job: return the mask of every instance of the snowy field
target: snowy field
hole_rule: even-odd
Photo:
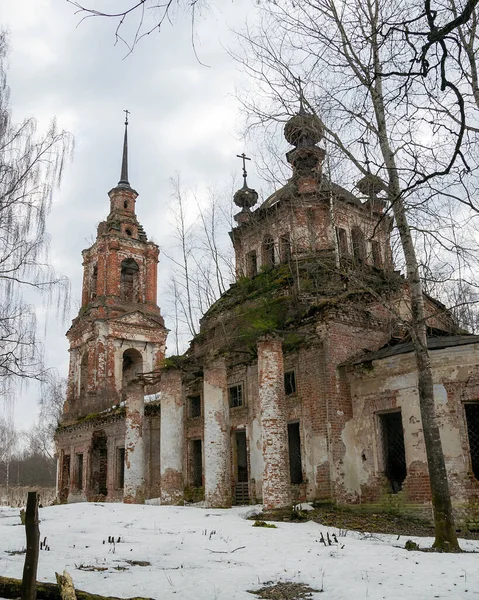
[[[251,506],[226,510],[185,507],[138,506],[118,504],[82,504],[40,508],[40,531],[50,550],[40,552],[38,580],[54,582],[55,572],[68,569],[77,588],[100,594],[124,597],[140,596],[162,600],[256,600],[247,590],[259,589],[266,582],[294,581],[304,583],[324,592],[312,594],[314,599],[331,600],[367,599],[418,600],[479,598],[479,554],[452,555],[406,551],[402,548],[407,538],[388,535],[370,535],[324,527],[315,523],[276,523],[278,529],[256,528],[245,517],[252,512]],[[10,553],[25,548],[24,529],[20,524],[18,509],[0,507],[0,574],[21,579],[24,555]],[[339,543],[326,547],[320,541],[320,534],[336,534]],[[479,551],[479,541],[460,541],[464,550]],[[412,538],[424,548],[432,544],[429,538]],[[108,542],[108,537],[116,539],[114,544]]]

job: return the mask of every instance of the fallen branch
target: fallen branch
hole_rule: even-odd
[[[0,576],[0,598],[11,599],[16,599],[21,597],[21,580]],[[57,585],[52,583],[41,582],[37,582],[37,600],[61,600],[61,595]],[[112,597],[93,594],[77,589],[76,592],[77,600],[155,600],[151,598],[142,598],[138,597],[126,599],[121,599],[116,597]]]
[[[246,547],[244,546],[240,547],[238,547],[234,549],[231,551],[216,551],[208,549],[210,553],[218,553],[229,554],[233,553],[238,550],[243,549]]]

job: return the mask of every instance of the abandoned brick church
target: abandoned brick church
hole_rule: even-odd
[[[159,248],[148,239],[134,212],[137,194],[128,181],[126,128],[120,183],[110,191],[110,214],[98,227],[96,242],[83,252],[83,303],[67,334],[70,345],[70,366],[64,414],[56,436],[58,460],[58,495],[61,501],[97,500],[138,502],[157,497],[165,504],[205,499],[206,505],[217,507],[261,502],[268,508],[287,506],[298,500],[318,500],[424,510],[430,506],[430,490],[418,399],[414,354],[405,334],[409,308],[407,284],[393,266],[390,243],[391,219],[384,211],[380,180],[370,175],[358,182],[355,196],[323,175],[322,125],[318,118],[302,110],[285,124],[285,138],[292,147],[285,157],[293,169],[291,179],[255,209],[259,195],[245,183],[233,198],[239,209],[231,235],[236,258],[237,281],[203,316],[200,331],[184,355],[165,358],[167,330],[157,304],[157,268]],[[479,515],[479,336],[459,334],[451,315],[436,300],[425,296],[435,385],[436,406],[456,514],[462,521],[476,521]]]

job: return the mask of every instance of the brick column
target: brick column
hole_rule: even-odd
[[[144,408],[144,386],[139,383],[131,383],[126,387],[125,448],[124,490],[123,503],[144,503],[145,489],[145,477],[144,473],[145,463],[145,458],[143,434]]]
[[[110,242],[108,250],[109,250],[107,259],[107,263],[105,276],[106,282],[106,294],[109,295],[120,296],[120,266],[118,254],[119,244],[116,240]]]
[[[183,450],[184,444],[182,384],[181,373],[176,370],[170,370],[162,373],[161,380],[161,401],[160,450],[161,494],[161,504],[175,504],[183,499]]]
[[[268,509],[281,508],[289,505],[291,501],[291,490],[289,466],[288,434],[286,420],[284,414],[284,373],[282,343],[279,339],[269,337],[258,340],[258,366],[259,394],[261,414],[263,460],[263,482],[262,486],[264,507]]]
[[[206,365],[204,369],[204,462],[205,500],[207,505],[211,507],[231,507],[231,477],[230,444],[229,409],[227,389],[227,382],[226,367],[223,360],[217,360]]]

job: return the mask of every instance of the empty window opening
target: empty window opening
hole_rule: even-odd
[[[472,471],[476,479],[479,479],[479,402],[474,403],[469,403],[464,405],[466,417],[471,463]]]
[[[291,249],[291,245],[290,236],[287,234],[281,236],[280,241],[280,258],[282,263],[290,263],[292,254]]]
[[[229,396],[229,404],[231,408],[234,408],[243,406],[243,389],[241,384],[236,385],[232,386],[228,388]]]
[[[90,300],[92,300],[96,298],[97,294],[97,285],[98,273],[98,269],[97,264],[93,266],[92,274],[90,282]]]
[[[66,502],[68,498],[70,483],[70,455],[64,455],[62,462],[61,479],[61,483],[59,495],[62,502]]]
[[[129,258],[122,261],[121,266],[120,289],[120,295],[122,300],[129,302],[138,302],[139,268],[137,263],[133,259]]]
[[[132,235],[132,230],[130,228],[127,228],[126,227],[125,232],[130,238]]]
[[[262,248],[262,266],[269,268],[273,267],[275,262],[274,245],[274,240],[270,236],[266,236],[263,241]]]
[[[338,248],[340,258],[344,258],[348,255],[348,251],[347,234],[345,229],[341,228],[336,228],[336,232]]]
[[[192,452],[191,461],[191,481],[193,487],[202,487],[203,482],[202,477],[203,473],[202,458],[202,439],[192,440],[191,447]]]
[[[381,428],[384,473],[390,482],[392,493],[398,493],[401,489],[407,474],[404,439],[401,411],[387,413],[379,415]]]
[[[107,496],[108,492],[107,487],[108,457],[107,448],[107,438],[104,431],[97,431],[93,433],[92,439],[91,462],[91,488],[94,494],[98,495]]]
[[[379,241],[375,240],[371,240],[371,244],[373,263],[375,267],[380,268],[382,267],[382,260]]]
[[[117,487],[123,490],[124,486],[125,461],[125,448],[117,448]]]
[[[128,203],[125,199],[123,206],[124,206],[124,209],[128,209]]]
[[[140,373],[142,372],[142,367],[143,359],[141,354],[138,350],[130,348],[124,351],[123,356],[122,370],[123,378],[123,385],[125,385],[133,379]]]
[[[296,387],[295,372],[293,371],[289,371],[284,373],[284,385],[285,395],[291,395],[296,394]]]
[[[256,251],[252,251],[248,253],[247,258],[247,276],[251,278],[257,275],[258,271],[257,260],[257,256]]]
[[[354,227],[351,231],[351,235],[353,252],[353,256],[357,262],[364,262],[366,255],[365,240],[363,232],[357,227]]]
[[[289,451],[290,473],[290,479],[292,484],[301,484],[303,481],[302,468],[301,453],[300,432],[299,423],[288,423],[288,443]]]
[[[241,483],[248,481],[247,451],[246,433],[243,429],[243,431],[235,431],[236,445],[236,462],[237,464],[236,481]]]
[[[80,397],[84,397],[86,395],[88,387],[88,368],[89,356],[88,351],[85,351],[82,356],[81,360],[80,369]]]
[[[76,455],[77,463],[77,486],[78,490],[82,490],[83,488],[83,454],[78,454]]]
[[[200,394],[195,396],[191,396],[188,398],[189,410],[189,415],[191,418],[200,417],[201,415],[201,398]]]

